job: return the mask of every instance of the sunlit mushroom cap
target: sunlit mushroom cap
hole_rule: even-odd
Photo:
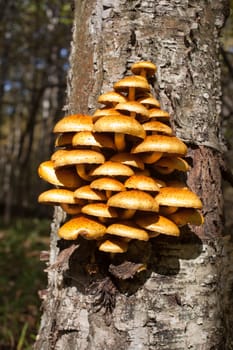
[[[114,208],[110,208],[106,203],[91,203],[82,207],[82,212],[85,214],[92,216],[96,216],[100,218],[114,218],[118,216],[116,211]]]
[[[155,97],[151,96],[147,96],[143,97],[140,97],[137,101],[139,102],[148,108],[151,108],[160,107],[160,103]]]
[[[156,65],[149,61],[139,61],[141,62],[136,62],[131,66],[131,70],[133,74],[139,75],[144,72],[145,72],[145,75],[149,77],[154,75],[157,69]]]
[[[107,227],[106,233],[111,234],[109,235],[114,235],[126,238],[132,239],[136,239],[146,241],[150,238],[149,237],[148,233],[144,230],[137,227],[130,221],[120,221],[120,222],[112,224],[111,225]]]
[[[150,87],[147,81],[144,77],[136,75],[137,76],[127,76],[123,78],[114,84],[114,88],[116,91],[120,91],[127,92],[130,87],[133,87],[139,90],[146,91],[150,91]]]
[[[99,178],[91,182],[90,187],[97,190],[112,191],[118,192],[119,191],[123,191],[125,190],[125,186],[119,181],[117,179],[106,177],[101,177],[103,178]]]
[[[183,226],[187,224],[197,225],[198,226],[203,224],[204,222],[204,218],[201,213],[197,210],[192,208],[181,208],[173,214],[169,215],[169,218],[179,226]]]
[[[136,101],[128,101],[126,102],[117,104],[115,107],[115,109],[124,114],[128,112],[129,113],[134,113],[143,117],[146,119],[150,118],[149,117],[149,113],[146,107],[144,106],[140,103]]]
[[[97,190],[92,189],[90,186],[91,185],[85,185],[81,187],[80,187],[74,191],[74,197],[76,198],[89,200],[98,201],[105,200],[106,198],[105,194]]]
[[[71,150],[59,150],[54,153],[52,157],[54,161],[54,166],[55,168],[63,166],[82,164],[99,164],[104,163],[105,159],[103,155],[103,154],[93,150],[83,149],[75,149]]]
[[[165,170],[167,169],[172,171],[174,170],[178,170],[183,172],[187,172],[189,169],[190,168],[188,163],[182,158],[178,157],[163,157],[159,159],[154,165],[157,170],[163,172],[163,168]]]
[[[51,205],[57,204],[64,203],[73,204],[77,204],[81,202],[79,200],[74,198],[74,192],[66,189],[51,189],[41,193],[38,198],[38,202],[40,203],[53,204]]]
[[[46,161],[42,163],[41,163],[38,169],[38,173],[41,178],[46,181],[56,186],[59,186],[71,188],[76,188],[80,186],[82,182],[80,178],[78,176],[75,170],[70,168],[64,168],[54,169],[54,162],[52,161]]]
[[[161,133],[169,135],[172,135],[173,132],[171,128],[167,125],[161,122],[154,120],[147,122],[143,124],[142,125],[145,131],[149,131],[154,132]]]
[[[127,101],[127,99],[122,95],[121,94],[114,91],[109,91],[103,94],[98,97],[98,102],[106,105],[107,106],[113,106],[119,103],[123,103]]]
[[[92,131],[93,125],[92,118],[91,116],[79,114],[74,114],[76,115],[70,115],[63,118],[57,122],[54,128],[53,132],[56,133],[70,132],[87,131]]]
[[[100,251],[111,253],[122,253],[126,252],[128,247],[128,243],[126,241],[115,238],[110,238],[106,240],[105,240],[100,243],[98,248],[99,248]]]
[[[174,136],[158,135],[149,135],[140,143],[132,148],[132,153],[151,152],[151,151],[160,152],[174,153],[176,154],[185,155],[187,152],[187,147],[181,140]]]
[[[72,139],[72,145],[76,147],[77,146],[87,146],[105,148],[115,149],[115,147],[114,143],[111,138],[107,135],[100,134],[89,132],[91,131],[83,131],[75,134]]]
[[[130,166],[141,169],[144,169],[144,164],[140,158],[139,156],[130,153],[124,152],[120,153],[118,153],[111,157],[110,160],[111,161],[117,162]]]
[[[138,210],[147,211],[151,211],[155,212],[159,209],[157,201],[149,194],[139,190],[130,190],[128,191],[118,192],[108,199],[108,200],[107,204],[110,206],[127,209]]]
[[[134,136],[141,138],[145,138],[146,133],[142,126],[138,121],[133,118],[129,116],[121,115],[111,115],[113,116],[108,116],[100,117],[94,124],[94,131],[99,132],[106,132],[119,133],[126,134]]]
[[[141,175],[134,175],[130,177],[125,181],[125,187],[131,189],[137,189],[143,191],[159,192],[160,187],[159,186],[157,182],[152,177]]]
[[[90,175],[95,176],[130,176],[134,174],[134,171],[128,166],[121,163],[110,161],[106,161],[105,163],[90,171]]]
[[[156,201],[160,204],[158,205],[170,206],[179,207],[183,207],[187,208],[188,207],[200,209],[202,208],[202,203],[198,196],[193,192],[190,190],[185,188],[169,187],[164,187],[160,189],[160,191],[156,196]]]
[[[106,227],[102,224],[100,223],[96,220],[91,219],[84,216],[81,216],[73,218],[65,223],[58,231],[58,235],[62,238],[68,240],[73,240],[77,239],[79,235],[80,235],[86,239],[90,240],[94,239],[98,239],[102,237],[105,233],[106,231]]]
[[[175,223],[165,217],[164,217],[160,215],[152,215],[148,214],[150,215],[145,215],[136,219],[136,223],[141,227],[149,231],[158,233],[163,234],[175,236],[179,236],[180,232],[179,229]],[[149,236],[151,237],[150,233]]]
[[[169,113],[165,111],[160,109],[161,108],[153,108],[149,110],[149,117],[152,118],[156,118],[168,120],[170,117]]]

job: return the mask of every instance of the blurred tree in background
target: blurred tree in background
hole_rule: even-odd
[[[65,94],[71,36],[72,11],[70,5],[67,1],[47,0],[10,0],[1,2],[0,51],[0,119],[1,123],[0,134],[0,185],[1,189],[0,200],[5,223],[10,222],[12,215],[36,214],[43,209],[37,207],[37,196],[44,185],[38,178],[36,169],[39,163],[51,153],[52,142],[51,132],[55,121],[61,117]]]
[[[49,221],[41,218],[50,216],[53,210],[37,204],[37,197],[40,192],[45,189],[46,184],[40,180],[37,174],[38,164],[49,156],[52,152],[53,143],[52,130],[55,121],[63,115],[62,109],[65,103],[67,72],[69,68],[68,61],[72,31],[73,13],[69,2],[62,0],[0,0],[0,180],[0,267],[1,271],[0,282],[0,350],[6,350],[10,349],[25,350],[31,348],[36,333],[40,310],[38,293],[46,284],[46,278],[43,269],[43,264],[39,262],[39,255],[41,250],[48,249],[49,241]]]

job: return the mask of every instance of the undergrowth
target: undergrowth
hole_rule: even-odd
[[[0,222],[0,320],[0,350],[28,350],[32,348],[38,328],[40,317],[40,302],[37,291],[46,288],[46,275],[44,272],[45,265],[39,261],[40,250],[49,250],[49,221],[45,220],[31,219],[15,219],[10,226],[6,227]]]

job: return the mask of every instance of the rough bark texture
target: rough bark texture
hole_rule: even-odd
[[[68,97],[68,111],[72,113],[81,112],[93,112],[97,107],[97,98],[100,93],[112,89],[112,84],[128,73],[132,62],[144,59],[152,61],[158,65],[157,80],[151,82],[151,86],[158,95],[164,109],[170,112],[174,129],[177,135],[189,144],[189,155],[194,165],[187,178],[191,188],[202,197],[204,205],[205,224],[198,229],[191,227],[185,229],[179,239],[159,237],[147,243],[140,244],[140,255],[134,255],[139,243],[132,245],[129,252],[111,261],[105,255],[97,254],[95,266],[91,262],[94,243],[82,240],[74,247],[72,242],[57,242],[56,231],[63,218],[62,212],[56,208],[52,229],[52,234],[48,289],[44,296],[44,312],[38,337],[34,348],[42,350],[60,349],[65,350],[109,349],[128,350],[151,349],[184,350],[191,349],[212,350],[233,349],[232,326],[233,303],[231,299],[233,276],[231,262],[233,258],[231,241],[228,234],[222,239],[222,207],[221,176],[219,162],[221,149],[220,102],[220,73],[218,52],[219,46],[219,32],[224,22],[227,5],[226,0],[172,0],[141,1],[115,0],[76,0],[74,34]],[[137,274],[132,279],[122,280],[113,277],[109,271],[109,264],[118,265],[125,260],[148,264],[148,269]],[[65,256],[56,263],[59,250],[63,250]]]

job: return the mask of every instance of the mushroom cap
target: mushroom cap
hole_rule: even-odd
[[[134,174],[134,171],[128,166],[118,162],[108,161],[105,162],[105,163],[90,171],[90,175],[95,176],[130,176]]]
[[[175,236],[179,236],[180,232],[178,226],[173,222],[167,218],[160,215],[154,215],[148,214],[150,215],[145,215],[136,219],[136,221],[137,225],[138,225],[144,229],[161,234],[163,234]],[[150,234],[149,235],[151,238]]]
[[[167,120],[171,117],[170,116],[168,112],[160,109],[161,108],[153,108],[149,110],[149,117],[152,118],[157,118],[162,119],[160,118]]]
[[[122,253],[126,252],[128,247],[128,243],[126,241],[115,238],[111,238],[105,240],[100,243],[98,248],[99,248],[100,251],[111,253]]]
[[[82,207],[82,213],[93,216],[96,216],[100,218],[114,218],[118,216],[116,211],[114,208],[110,208],[106,203],[91,203]]]
[[[139,90],[146,91],[150,91],[150,87],[146,79],[146,78],[136,75],[134,76],[127,76],[123,78],[114,84],[114,90],[119,91],[127,92],[129,88],[133,87]]]
[[[148,107],[151,108],[156,107],[160,107],[160,103],[155,97],[151,96],[147,96],[143,97],[140,97],[137,101],[139,102],[148,108]]]
[[[157,201],[149,194],[139,190],[130,190],[128,191],[118,192],[108,199],[108,200],[107,204],[110,206],[127,209],[137,210],[148,211],[152,211],[157,212],[159,208],[158,205]]]
[[[127,179],[124,184],[126,188],[133,189],[137,189],[143,191],[159,192],[160,187],[158,185],[156,181],[152,177],[141,175],[133,175]]]
[[[51,189],[41,193],[38,198],[38,202],[41,203],[51,204],[54,205],[62,203],[75,204],[79,204],[80,202],[79,200],[74,198],[74,192],[66,189]]]
[[[111,115],[113,116],[108,116],[100,117],[94,124],[94,131],[99,132],[109,132],[126,134],[138,137],[144,139],[146,134],[145,131],[140,123],[132,117],[123,115]]]
[[[56,123],[54,128],[53,131],[55,133],[72,132],[85,131],[92,131],[93,127],[92,117],[88,115],[76,114],[72,115],[71,115],[64,117]]]
[[[192,208],[181,208],[181,209],[170,215],[169,214],[169,219],[170,219],[174,222],[179,226],[183,226],[187,224],[197,225],[198,226],[203,224],[204,222],[204,218],[201,213],[197,210]]]
[[[120,115],[120,111],[119,113],[115,108],[110,108],[106,107],[104,108],[98,109],[94,112],[92,117],[93,121],[95,121],[99,119],[101,117],[105,116]]]
[[[154,75],[157,69],[156,65],[149,61],[138,61],[140,62],[136,62],[131,66],[131,70],[133,74],[140,75],[141,71],[144,70],[146,71],[146,75],[149,77]]]
[[[55,141],[55,146],[58,147],[64,146],[68,146],[72,145],[72,139],[75,134],[75,132],[65,132],[67,133],[62,133],[59,135],[58,136]]]
[[[59,186],[71,188],[76,188],[80,186],[82,182],[80,178],[78,176],[75,170],[70,168],[63,168],[55,169],[54,166],[54,162],[50,160],[44,162],[39,165],[38,172],[39,176],[44,180],[56,186]]]
[[[161,122],[154,120],[147,122],[143,124],[142,125],[145,131],[149,131],[154,132],[161,133],[169,135],[172,135],[173,132],[171,128],[167,125]]]
[[[100,134],[96,133],[93,133],[89,131],[84,131],[76,133],[73,137],[72,142],[73,147],[74,146],[88,146],[104,148],[108,148],[115,149],[115,147],[114,143],[111,138],[107,135]]]
[[[144,169],[144,164],[140,158],[140,157],[137,156],[133,154],[125,152],[121,152],[123,153],[118,153],[111,157],[110,160],[111,161],[118,162],[123,164],[141,169]]]
[[[107,227],[106,232],[107,233],[111,235],[114,235],[126,238],[132,239],[136,239],[146,241],[149,239],[149,235],[148,234],[146,231],[135,226],[132,222],[128,221],[120,221],[120,222],[112,224],[111,225]]]
[[[58,231],[58,235],[62,238],[68,240],[73,240],[77,239],[79,235],[80,235],[86,239],[90,240],[97,239],[101,238],[105,233],[106,231],[106,227],[102,224],[95,220],[88,218],[84,216],[80,216],[78,217],[72,218],[72,219],[68,221],[62,226],[60,228]]]
[[[155,196],[156,200],[159,204],[160,205],[178,207],[188,207],[200,209],[202,208],[202,203],[198,196],[193,192],[190,190],[186,188],[168,187],[162,187],[161,189],[160,187],[160,192]]]
[[[105,159],[103,155],[97,151],[85,149],[74,149],[72,150],[59,150],[54,153],[52,157],[54,161],[54,166],[55,168],[63,166],[82,164],[99,164],[104,163]]]
[[[107,106],[115,105],[116,104],[126,102],[127,100],[122,94],[118,93],[115,91],[108,91],[98,97],[98,102],[106,105]]]
[[[147,119],[149,118],[149,113],[146,107],[142,104],[136,101],[128,101],[126,102],[117,104],[115,107],[115,109],[124,114],[126,112],[130,113],[132,112],[137,114]]]
[[[151,152],[151,151],[160,152],[174,153],[176,154],[185,155],[187,152],[187,147],[181,140],[174,136],[160,135],[149,135],[140,143],[132,148],[132,153]]]
[[[182,158],[178,157],[161,157],[154,165],[154,167],[159,171],[163,169],[171,169],[172,171],[174,170],[178,170],[183,172],[187,172],[190,168],[188,163]]]
[[[104,193],[98,191],[91,188],[90,185],[85,185],[75,190],[74,195],[75,198],[90,200],[98,201],[102,200],[106,200],[106,197]]]
[[[99,178],[91,182],[90,187],[97,190],[114,191],[118,192],[119,191],[125,191],[125,186],[119,181],[113,178],[105,177],[101,177],[103,178]]]

